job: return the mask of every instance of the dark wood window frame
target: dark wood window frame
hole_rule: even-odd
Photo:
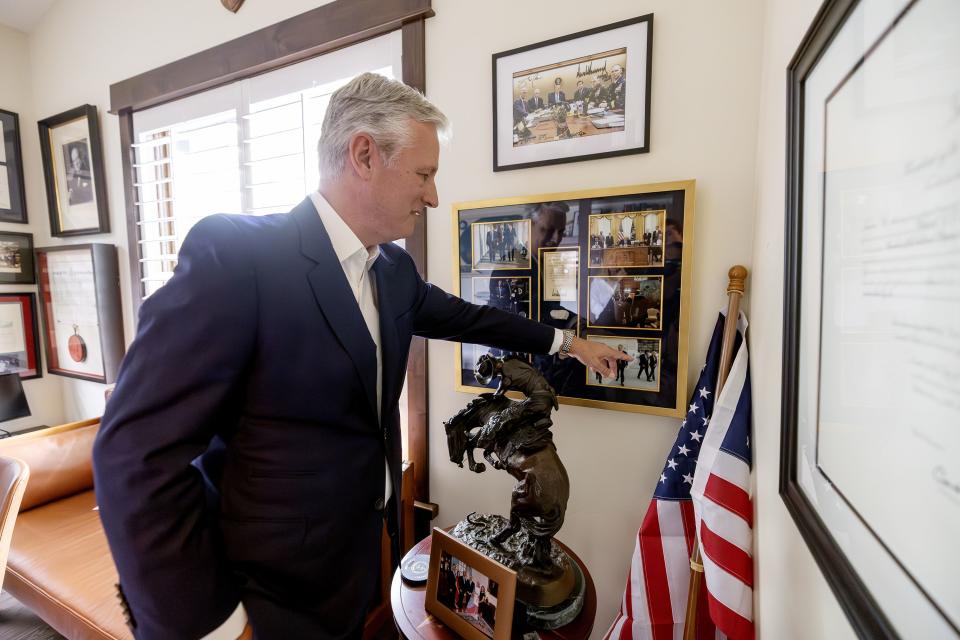
[[[325,5],[187,57],[111,85],[111,113],[119,116],[121,153],[123,170],[132,299],[136,316],[143,299],[139,272],[139,233],[136,216],[136,191],[133,178],[133,114],[138,111],[290,65],[400,29],[402,33],[402,81],[425,93],[425,20],[434,15],[430,0],[336,0]],[[410,349],[407,375],[408,419],[408,453],[414,468],[414,498],[423,503],[429,502],[427,359],[426,341],[415,337]],[[422,276],[426,279],[426,217],[422,215],[412,236],[405,239],[405,245]]]

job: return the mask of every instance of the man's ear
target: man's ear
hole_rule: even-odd
[[[360,132],[351,137],[348,147],[348,157],[349,163],[354,171],[360,178],[365,180],[369,178],[372,172],[374,161],[374,155],[378,153],[375,144],[371,136],[365,132]]]

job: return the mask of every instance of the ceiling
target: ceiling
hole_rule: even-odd
[[[0,0],[0,23],[26,33],[30,33],[39,23],[42,17],[57,0]]]

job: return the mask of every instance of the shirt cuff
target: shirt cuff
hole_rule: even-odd
[[[559,329],[555,329],[555,334],[552,345],[548,353],[550,355],[556,354],[559,350],[563,342],[564,336],[564,332]]]
[[[243,632],[247,623],[248,619],[245,609],[241,601],[227,620],[219,627],[202,638],[200,640],[236,640]]]

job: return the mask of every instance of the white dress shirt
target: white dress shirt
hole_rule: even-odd
[[[379,246],[365,247],[339,215],[318,191],[313,191],[309,197],[316,208],[359,307],[371,337],[375,343],[377,364],[376,383],[377,415],[380,419],[382,390],[382,361],[379,320],[374,275],[369,271],[380,254]],[[225,623],[200,640],[235,640],[242,633],[247,621],[245,610],[241,602]],[[384,497],[385,504],[393,494],[388,461],[384,458],[386,467]],[[563,332],[557,329],[549,354],[557,353],[562,343]]]

